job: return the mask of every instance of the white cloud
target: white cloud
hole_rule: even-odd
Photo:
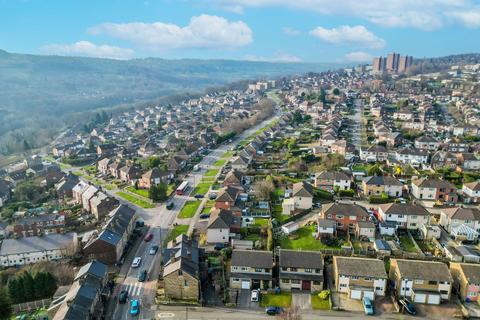
[[[296,36],[301,34],[301,31],[293,28],[288,27],[284,27],[283,29],[283,33],[289,36]]]
[[[291,63],[300,62],[303,60],[302,59],[294,55],[289,54],[285,53],[280,53],[271,57],[267,57],[254,55],[248,55],[243,58],[246,60],[251,61],[272,62],[276,62]]]
[[[81,56],[102,58],[119,59],[131,59],[134,55],[134,50],[127,48],[123,48],[107,45],[97,45],[92,43],[88,41],[79,41],[72,44],[53,44],[44,46],[39,49],[42,53],[50,54],[72,56]]]
[[[449,16],[450,17],[462,24],[468,27],[472,28],[476,28],[480,27],[480,8],[476,8],[476,9],[468,11],[455,11],[450,13]]]
[[[192,17],[188,25],[183,27],[173,24],[160,22],[150,23],[135,22],[131,23],[106,23],[90,28],[89,32],[96,35],[103,34],[116,38],[129,41],[138,45],[146,47],[158,51],[163,51],[171,49],[189,48],[202,49],[219,49],[241,47],[247,45],[253,41],[252,32],[248,25],[241,21],[231,22],[222,17],[206,15]]]
[[[365,52],[359,51],[354,51],[356,52],[352,52],[345,54],[345,58],[347,61],[356,62],[367,62],[372,61],[373,57],[372,55]]]
[[[432,30],[440,28],[449,20],[450,12],[459,11],[464,15],[471,11],[479,3],[475,0],[370,0],[366,1],[358,0],[343,0],[339,1],[323,0],[216,0],[217,3],[224,4],[235,5],[243,7],[268,7],[279,6],[312,12],[316,12],[323,15],[337,15],[361,18],[377,24],[389,27],[411,27],[424,30]],[[466,21],[470,21],[469,17]]]
[[[357,46],[372,48],[381,48],[385,46],[385,40],[378,37],[363,26],[359,25],[355,26],[344,25],[337,28],[327,29],[322,27],[318,27],[310,31],[311,35],[321,39],[326,42],[336,44],[356,45]]]

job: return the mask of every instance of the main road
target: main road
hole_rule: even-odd
[[[135,251],[134,256],[130,253],[124,263],[119,275],[120,280],[115,291],[116,295],[122,290],[128,291],[130,301],[133,299],[140,301],[140,319],[151,318],[155,318],[155,297],[156,283],[160,270],[160,262],[162,250],[161,246],[168,233],[177,215],[184,205],[186,201],[190,198],[188,194],[183,196],[175,195],[171,197],[168,202],[173,202],[175,207],[171,210],[167,210],[166,203],[151,209],[145,209],[137,208],[137,213],[149,228],[149,232],[153,234],[153,240],[150,242],[141,241]],[[205,156],[199,164],[200,170],[196,172],[192,172],[187,175],[185,180],[189,181],[189,193],[201,182],[203,176],[207,170],[229,150],[233,149],[239,142],[251,136],[258,130],[264,127],[273,121],[278,118],[278,113],[238,135],[232,142],[221,145]],[[123,304],[119,304],[115,303],[113,314],[107,314],[107,319],[130,319],[129,310],[130,308],[129,303]],[[138,257],[142,258],[142,263],[140,267],[132,269],[131,264],[134,257]],[[138,274],[146,269],[148,273],[148,279],[144,282],[138,282]],[[152,244],[160,245],[158,253],[154,255],[149,255],[149,250]],[[126,203],[131,204],[118,197],[121,203]]]

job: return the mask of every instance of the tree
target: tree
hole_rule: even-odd
[[[12,302],[16,304],[21,303],[25,301],[23,285],[23,281],[21,277],[15,277],[17,276],[10,278],[7,285],[8,287],[8,291],[10,299],[11,297]]]
[[[25,271],[21,277],[23,278],[24,297],[26,301],[32,301],[36,299],[34,285],[34,281],[32,275],[27,271]]]
[[[333,90],[333,94],[337,96],[340,94],[340,90],[338,88],[334,88]]]
[[[0,286],[0,319],[10,319],[13,310],[12,309],[12,303],[8,293],[8,289],[3,286]]]
[[[149,158],[147,162],[148,164],[148,168],[151,169],[152,169],[159,166],[161,164],[161,160],[160,158],[156,156],[153,156]]]
[[[167,191],[168,187],[166,184],[162,183],[158,184],[160,185],[152,185],[150,189],[149,190],[149,197],[154,201],[163,201],[167,199]]]
[[[375,165],[370,166],[367,171],[368,176],[381,175],[383,174],[383,172],[379,164],[375,164]]]
[[[255,193],[258,198],[262,200],[270,201],[273,193],[275,191],[275,187],[273,181],[271,180],[262,180],[264,181],[259,181],[255,183],[254,187]]]
[[[16,186],[14,194],[16,199],[20,201],[33,201],[35,197],[39,195],[43,189],[33,181],[24,181],[22,182],[21,182]]]
[[[34,277],[34,283],[35,299],[41,299],[46,296],[46,286],[48,285],[46,279],[46,273],[44,272],[37,272]]]

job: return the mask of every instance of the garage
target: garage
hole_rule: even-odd
[[[374,292],[372,291],[363,291],[363,297],[367,297],[371,299],[373,302],[374,298]]]
[[[244,289],[250,289],[250,281],[246,281],[242,280],[241,284],[241,288]]]
[[[426,303],[427,299],[427,294],[423,293],[419,293],[415,292],[414,295],[414,301],[412,302],[419,303]]]
[[[353,299],[360,300],[364,297],[367,297],[371,299],[372,300],[374,300],[374,292],[370,290],[360,289],[351,289],[350,292],[350,298]]]
[[[438,294],[429,294],[427,298],[427,302],[428,304],[432,304],[439,305],[441,301],[441,296]]]
[[[351,290],[350,293],[350,298],[353,299],[361,300],[362,296],[362,291],[360,290]]]

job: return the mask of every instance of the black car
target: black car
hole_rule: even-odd
[[[228,246],[224,243],[216,243],[214,247],[215,250],[219,251],[227,247]]]
[[[118,298],[118,302],[121,304],[126,303],[126,302],[128,298],[128,291],[124,290],[122,290],[119,295]]]
[[[147,276],[147,270],[144,270],[140,272],[138,277],[138,281],[140,282],[144,282],[146,280]]]
[[[166,207],[168,210],[172,210],[174,208],[174,204],[175,203],[171,202],[167,204]]]
[[[204,198],[204,195],[203,194],[197,194],[194,196],[196,199],[200,199]]]
[[[412,302],[405,298],[401,299],[400,298],[399,302],[404,308],[404,309],[408,314],[412,315],[416,315],[416,310]]]
[[[269,315],[276,315],[281,314],[283,310],[282,309],[282,308],[274,306],[270,306],[265,309],[265,312]]]

